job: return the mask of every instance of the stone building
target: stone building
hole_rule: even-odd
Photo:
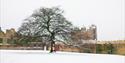
[[[96,52],[96,48],[97,34],[97,27],[95,25],[91,25],[89,28],[85,27],[79,28],[75,28],[71,33],[71,41],[72,39],[71,45],[73,46],[77,46],[81,51],[79,52],[86,52],[95,53]]]
[[[80,28],[82,29],[78,28],[74,29],[71,33],[72,36],[71,37],[73,41],[86,40],[97,40],[97,27],[95,25],[91,25],[88,29],[85,27]]]
[[[0,26],[0,44],[3,45],[7,45],[11,39],[15,38],[17,34],[16,33],[15,29],[11,28],[12,29],[7,29],[6,32],[3,32]]]

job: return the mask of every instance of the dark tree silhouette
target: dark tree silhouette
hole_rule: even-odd
[[[24,20],[27,21],[23,23],[21,27],[20,27],[18,32],[21,34],[25,36],[40,37],[44,37],[48,38],[45,40],[50,41],[51,45],[51,49],[50,52],[53,52],[54,51],[53,47],[55,46],[55,41],[59,40],[63,40],[63,41],[68,39],[69,33],[71,29],[72,25],[70,21],[69,23],[68,19],[67,21],[66,18],[62,15],[63,11],[62,10],[56,7],[51,7],[53,8],[41,8],[33,12],[33,14],[29,17]]]

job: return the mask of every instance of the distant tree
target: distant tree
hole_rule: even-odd
[[[51,43],[51,48],[50,52],[53,52],[54,51],[53,47],[55,46],[55,41],[59,40],[63,41],[68,40],[68,36],[70,36],[69,33],[71,29],[72,25],[70,21],[69,23],[68,19],[67,21],[66,18],[62,15],[63,11],[62,10],[56,7],[51,7],[53,8],[41,8],[33,12],[33,14],[29,17],[25,19],[26,23],[25,21],[20,28],[19,27],[18,33],[22,34],[20,35],[35,37],[42,37],[47,38],[43,40],[50,41]]]
[[[108,54],[112,54],[115,53],[115,49],[116,50],[114,46],[112,46],[114,45],[110,43],[108,44],[107,45],[107,52]]]
[[[96,44],[96,53],[101,53],[102,51],[102,45],[100,44]]]

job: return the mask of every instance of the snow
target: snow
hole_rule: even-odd
[[[95,54],[85,53],[81,53],[65,52],[61,52],[59,51],[55,53],[49,53],[49,51],[35,50],[0,50],[0,63],[125,63],[125,56],[117,55],[100,54]]]

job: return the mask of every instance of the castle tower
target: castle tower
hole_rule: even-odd
[[[94,25],[92,24],[90,28],[93,33],[93,39],[96,40],[97,40],[97,29],[96,25]]]

